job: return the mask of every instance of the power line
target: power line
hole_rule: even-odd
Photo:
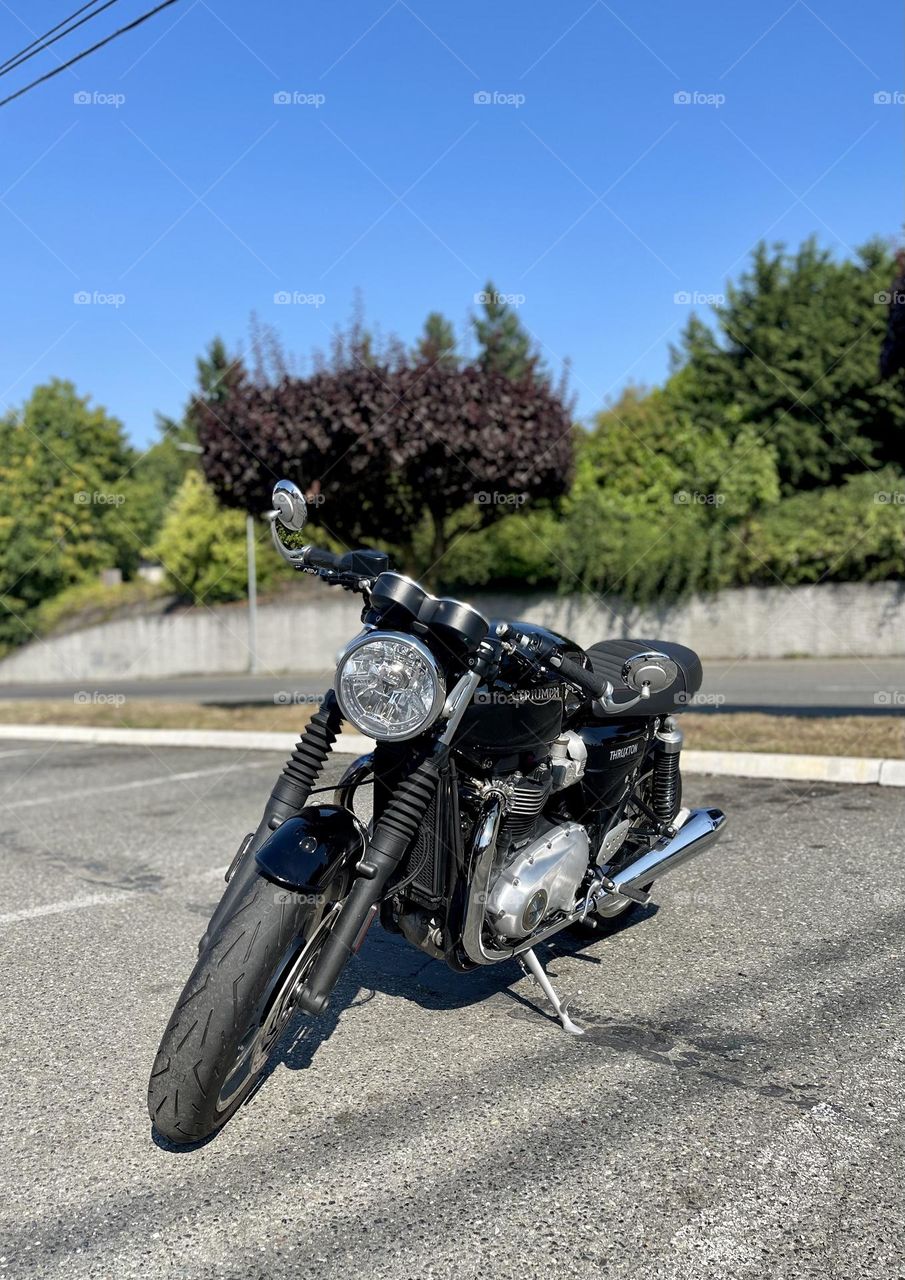
[[[34,88],[66,70],[73,65],[127,32],[139,26],[158,13],[177,2],[177,0],[164,0],[159,5],[112,33],[112,34],[76,55],[63,64],[35,80],[16,92],[0,100],[0,108],[20,97]]]
[[[97,16],[117,2],[119,0],[108,0],[102,5],[49,39],[38,37],[44,43],[38,43],[36,47],[24,51],[0,66],[0,76],[4,75],[13,70],[69,34],[85,23]],[[54,31],[71,19],[65,19]],[[70,16],[76,17],[78,12]],[[92,0],[93,4],[98,0]],[[51,32],[45,34],[50,36]]]
[[[11,63],[15,61],[30,50],[37,44],[44,40],[87,9],[98,3],[98,0],[89,0],[89,2],[83,5],[73,13],[62,20],[43,34],[35,37],[35,39],[0,65],[0,71]]]

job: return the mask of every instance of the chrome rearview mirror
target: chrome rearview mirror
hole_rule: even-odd
[[[307,506],[304,495],[295,483],[287,479],[280,479],[274,487],[272,494],[272,503],[276,518],[283,527],[296,533],[303,528],[307,519]]]
[[[637,654],[626,660],[621,673],[623,682],[642,697],[647,698],[668,688],[677,680],[678,668],[674,660],[659,651],[648,651]]]

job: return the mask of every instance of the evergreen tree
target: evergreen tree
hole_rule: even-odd
[[[728,286],[725,303],[716,308],[717,333],[694,316],[686,329],[666,391],[674,405],[702,425],[720,426],[733,406],[739,422],[751,423],[776,450],[784,492],[838,483],[848,475],[889,462],[900,462],[905,454],[905,377],[901,371],[885,382],[878,377],[878,362],[886,324],[885,299],[895,265],[890,251],[878,240],[863,246],[855,260],[837,261],[810,239],[795,254],[760,244],[739,284]]]
[[[481,296],[482,314],[474,317],[473,322],[475,333],[481,348],[478,363],[484,369],[501,373],[514,382],[544,375],[535,343],[522,325],[514,309],[497,290],[492,281],[488,281]]]
[[[415,349],[416,358],[420,361],[431,364],[441,364],[448,367],[454,367],[460,362],[456,352],[457,342],[452,324],[440,312],[430,312],[426,319],[423,330]]]

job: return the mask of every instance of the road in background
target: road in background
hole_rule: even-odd
[[[727,711],[744,709],[791,714],[902,714],[905,709],[905,658],[863,659],[796,659],[749,661],[708,659],[701,700],[693,706],[696,711],[718,706]],[[194,676],[145,681],[68,682],[64,684],[0,684],[0,700],[69,698],[79,692],[98,690],[128,697],[227,704],[268,703],[282,696],[282,701],[291,702],[292,696],[321,693],[332,684],[332,671],[320,675]]]
[[[222,874],[244,832],[254,827],[280,759],[271,754],[6,743],[0,752],[0,952],[5,994],[4,1103],[0,1113],[0,1264],[8,1276],[161,1280],[368,1276],[380,1280],[598,1276],[629,1280],[899,1275],[905,1244],[900,1193],[905,1170],[905,1041],[901,997],[905,862],[889,854],[905,842],[905,819],[898,794],[877,788],[690,779],[687,800],[722,805],[731,817],[724,842],[656,887],[658,904],[609,940],[588,945],[563,936],[541,951],[588,1035],[571,1039],[550,1019],[537,990],[510,964],[459,976],[375,928],[348,968],[325,1018],[300,1023],[263,1088],[214,1141],[194,1151],[172,1151],[153,1144],[145,1107],[146,1081],[160,1035],[195,957],[195,944],[222,889]]]

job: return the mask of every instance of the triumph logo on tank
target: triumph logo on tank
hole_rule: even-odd
[[[630,755],[634,754],[638,748],[638,743],[626,746],[615,748],[610,752],[610,759],[611,761],[625,758]]]

